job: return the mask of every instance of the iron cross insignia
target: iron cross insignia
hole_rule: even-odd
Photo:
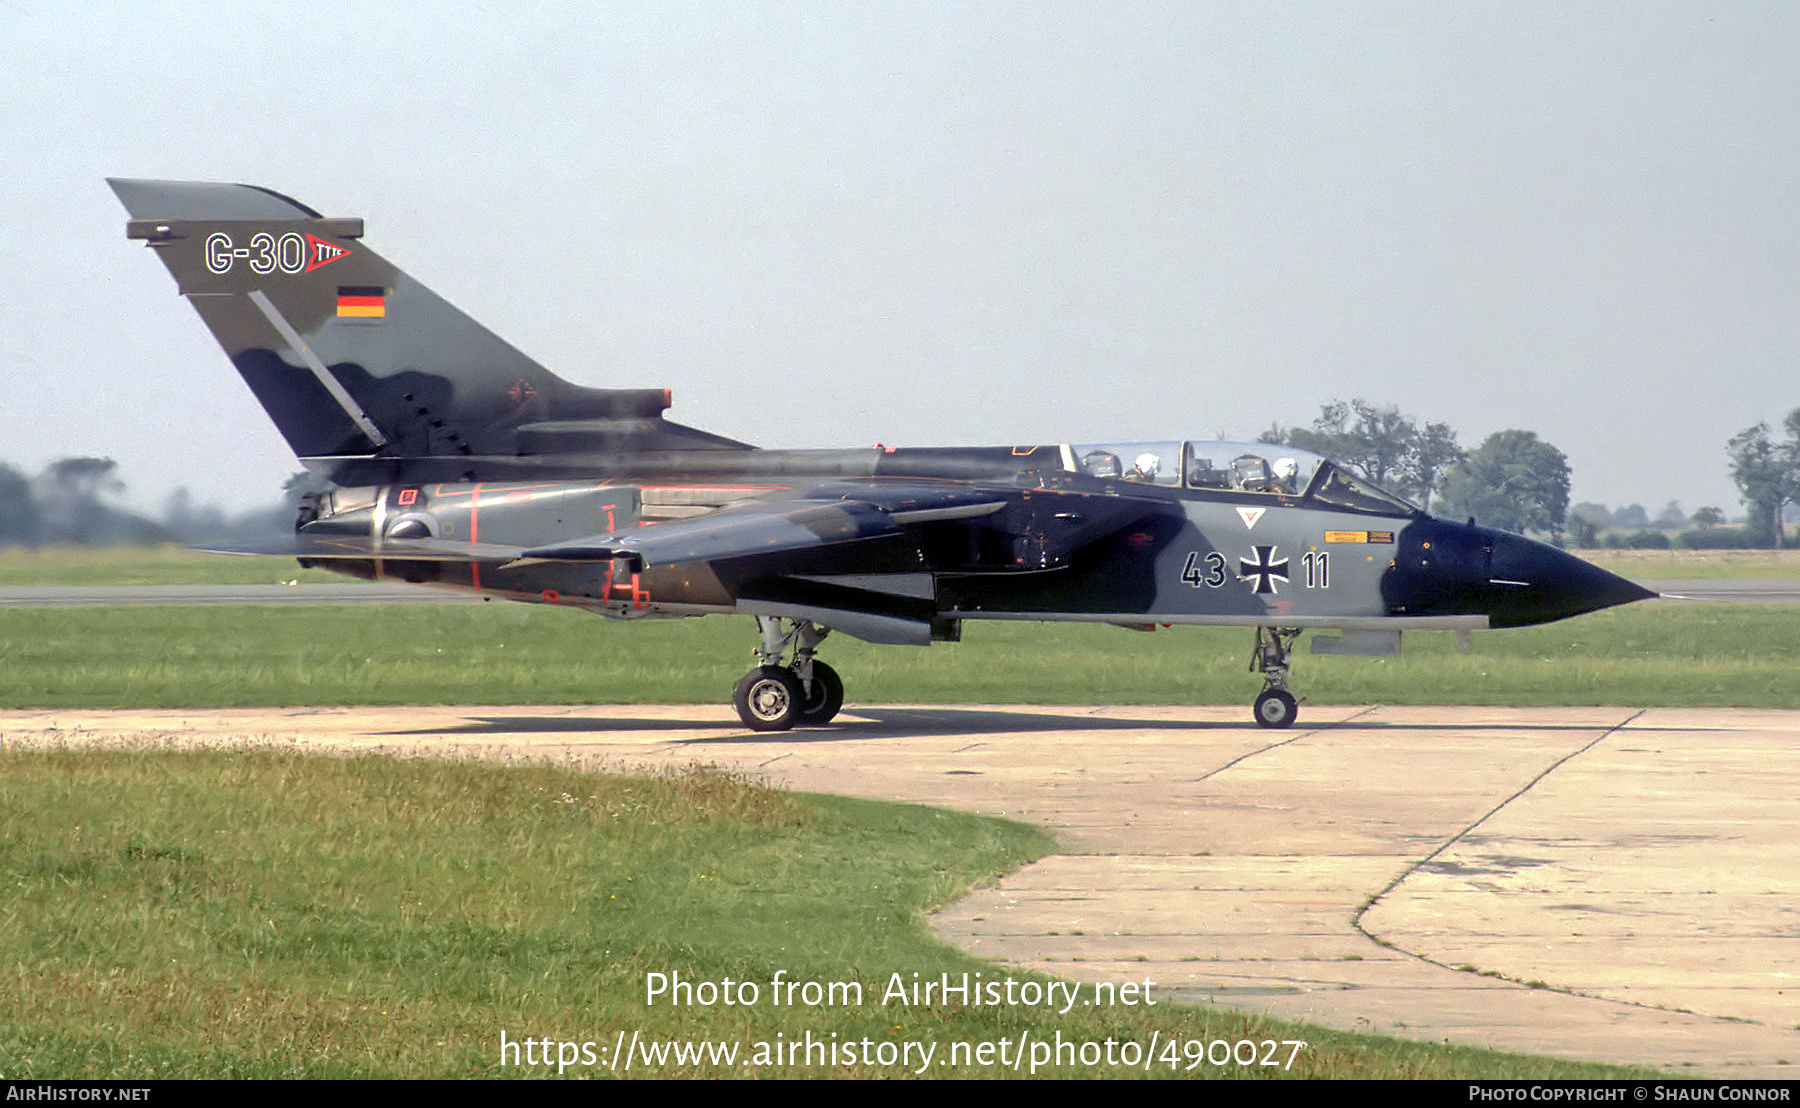
[[[1239,579],[1247,581],[1254,577],[1256,581],[1254,592],[1260,595],[1272,595],[1278,593],[1273,579],[1289,580],[1289,562],[1285,559],[1276,562],[1276,546],[1254,546],[1255,559],[1240,559]]]

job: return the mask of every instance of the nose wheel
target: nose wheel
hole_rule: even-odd
[[[1291,726],[1297,718],[1298,699],[1286,688],[1293,644],[1301,632],[1300,628],[1280,628],[1260,626],[1256,629],[1257,637],[1250,668],[1264,676],[1265,686],[1253,703],[1253,716],[1260,726],[1270,728],[1285,728]]]
[[[755,652],[759,664],[741,679],[734,692],[733,701],[742,723],[751,730],[762,732],[784,731],[797,726],[819,726],[829,722],[841,709],[844,697],[844,683],[833,668],[813,657],[818,645],[830,631],[807,621],[789,621],[789,629],[784,631],[779,617],[757,617],[763,643]],[[781,659],[792,649],[792,660],[784,666]]]
[[[1282,728],[1292,725],[1297,715],[1297,700],[1290,692],[1281,688],[1268,688],[1256,697],[1253,708],[1256,721],[1260,726],[1271,728]]]

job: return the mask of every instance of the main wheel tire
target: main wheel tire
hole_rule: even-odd
[[[800,682],[790,669],[777,666],[761,666],[749,672],[738,684],[734,692],[734,705],[744,725],[755,732],[786,731],[800,721],[804,697]]]
[[[812,678],[810,691],[804,695],[799,722],[803,726],[818,726],[828,723],[841,709],[844,698],[844,688],[842,680],[835,670],[827,664],[815,660],[812,664]]]
[[[1284,689],[1270,688],[1263,691],[1254,701],[1254,713],[1257,724],[1266,728],[1284,728],[1292,725],[1297,717],[1297,699]]]

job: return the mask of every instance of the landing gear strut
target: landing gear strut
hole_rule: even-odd
[[[1287,690],[1287,678],[1290,671],[1289,661],[1295,639],[1300,635],[1302,629],[1259,626],[1250,669],[1264,675],[1265,687],[1254,701],[1253,714],[1260,727],[1284,728],[1292,725],[1297,717],[1297,698]]]
[[[759,664],[737,684],[733,702],[744,725],[754,731],[784,731],[796,726],[818,726],[829,722],[842,709],[844,685],[834,669],[813,657],[818,646],[830,631],[807,620],[790,621],[784,633],[780,617],[757,616],[763,643],[754,651]],[[792,648],[792,661],[783,666],[782,657]]]

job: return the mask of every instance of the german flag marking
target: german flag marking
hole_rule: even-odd
[[[337,316],[341,318],[385,318],[385,289],[380,287],[339,287],[337,297]]]

